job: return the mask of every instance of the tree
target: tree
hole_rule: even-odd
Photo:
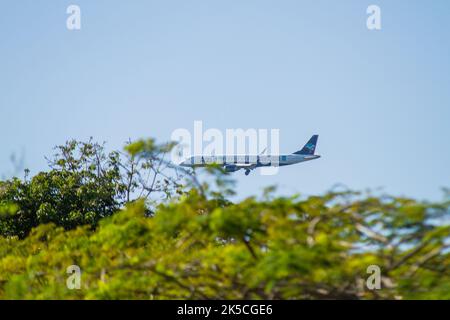
[[[30,178],[27,172],[23,180],[16,178],[0,183],[0,298],[158,299],[450,299],[450,201],[431,203],[405,198],[335,190],[322,195],[306,197],[274,197],[274,187],[267,188],[261,198],[252,197],[236,203],[228,199],[233,193],[233,181],[218,166],[207,167],[205,176],[173,166],[166,158],[174,144],[157,144],[151,139],[126,144],[125,152],[104,152],[104,146],[96,143],[71,141],[56,148],[56,154],[49,160],[50,170]],[[70,290],[66,285],[67,267],[77,265],[82,271],[81,290]],[[366,284],[372,278],[381,288]],[[374,269],[381,274],[371,274]]]
[[[120,184],[119,157],[115,152],[106,155],[101,145],[91,142],[85,143],[70,141],[65,145],[56,147],[57,151],[53,158],[48,160],[51,170],[47,172],[42,172],[28,180],[28,173],[23,180],[15,178],[0,183],[0,202],[5,203],[14,203],[18,208],[16,213],[0,220],[0,230],[2,235],[7,236],[17,235],[22,238],[26,236],[32,227],[46,223],[54,223],[68,229],[72,229],[79,225],[88,224],[94,227],[101,218],[108,216],[120,209],[121,202],[119,197],[123,194],[124,186]]]
[[[146,209],[143,201],[134,202],[120,212],[101,220],[97,229],[82,227],[68,231],[54,225],[42,225],[32,231],[26,239],[0,238],[0,298],[153,299],[407,299],[450,299],[450,246],[449,206],[449,202],[435,203],[419,202],[411,199],[347,192],[331,192],[321,196],[282,198],[250,198],[238,203],[223,204],[219,199],[204,197],[196,188],[180,197],[158,207],[153,217],[146,217]],[[65,286],[66,268],[71,265],[78,265],[82,270],[81,290],[70,290]],[[381,290],[370,290],[366,285],[368,266],[377,265],[381,271]]]
[[[161,195],[158,200],[170,198],[177,190],[180,194],[180,184],[176,182],[180,175],[174,175],[165,156],[171,150],[171,145],[167,144],[159,145],[150,139],[127,144],[124,152],[114,151],[106,154],[104,145],[91,141],[81,142],[73,140],[55,148],[56,152],[48,161],[50,170],[46,172],[41,172],[29,179],[27,170],[24,179],[15,178],[5,181],[0,181],[0,205],[6,206],[12,204],[17,207],[15,212],[0,216],[0,235],[25,237],[33,227],[47,223],[53,223],[66,229],[71,229],[83,225],[89,225],[93,228],[98,224],[99,220],[112,214],[122,208],[124,204],[141,198],[146,199],[149,209],[156,204],[153,198]]]

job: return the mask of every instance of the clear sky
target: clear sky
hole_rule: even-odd
[[[122,0],[2,0],[0,6],[0,173],[7,175],[11,172],[10,154],[24,152],[25,165],[34,173],[47,168],[44,156],[52,153],[52,147],[70,138],[85,139],[91,136],[100,141],[107,141],[109,148],[120,148],[128,138],[155,137],[160,141],[168,140],[173,130],[181,128],[193,129],[193,120],[202,120],[205,128],[280,128],[280,148],[283,153],[299,150],[312,134],[320,134],[317,151],[323,158],[311,162],[282,168],[276,176],[262,176],[254,173],[245,178],[243,171],[235,173],[239,182],[237,190],[242,196],[258,193],[264,186],[278,184],[282,193],[320,193],[339,182],[356,189],[384,187],[385,192],[427,199],[442,198],[441,187],[450,186],[450,4],[448,0],[418,1],[345,0],[340,1],[258,0],[233,1],[213,0],[166,1]],[[366,9],[372,3],[381,7],[382,31],[369,31],[366,26]],[[69,31],[66,27],[66,9],[72,3],[81,7],[81,31]]]

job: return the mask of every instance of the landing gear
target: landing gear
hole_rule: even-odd
[[[251,171],[252,170],[246,170],[245,173],[246,176],[248,176]]]

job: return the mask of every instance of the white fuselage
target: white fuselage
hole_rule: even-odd
[[[201,167],[213,164],[217,164],[225,167],[230,166],[235,166],[241,168],[253,168],[265,166],[283,166],[316,159],[321,156],[318,155],[285,154],[287,155],[231,155],[209,156],[193,156],[182,162],[178,165],[188,167]]]
[[[231,155],[207,156],[205,155],[193,156],[182,162],[178,165],[185,167],[202,167],[215,164],[223,167],[226,172],[233,172],[244,169],[247,176],[254,168],[272,166],[274,167],[290,165],[320,158],[320,155],[315,155],[315,151],[318,139],[318,135],[316,134],[311,137],[303,147],[303,148],[291,154],[273,155]]]

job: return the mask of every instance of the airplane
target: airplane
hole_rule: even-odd
[[[291,154],[273,155],[231,155],[207,156],[203,155],[199,156],[193,156],[179,163],[179,166],[195,168],[198,167],[205,167],[209,165],[216,164],[220,165],[227,172],[234,172],[241,169],[245,170],[245,175],[249,175],[251,171],[259,167],[270,166],[285,166],[316,159],[322,157],[319,155],[314,155],[318,139],[318,135],[313,135],[302,149]]]

